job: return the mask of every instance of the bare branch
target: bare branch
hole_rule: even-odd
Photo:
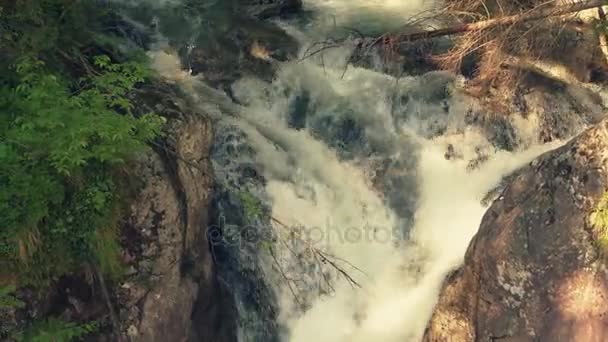
[[[313,255],[317,256],[320,261],[324,263],[328,264],[344,277],[351,286],[361,288],[361,285],[343,268],[336,262],[343,262],[345,263],[354,269],[365,275],[365,272],[351,263],[343,259],[335,257],[313,245],[308,241],[302,238],[298,237],[301,242],[305,243]],[[291,227],[271,215],[271,221],[299,236],[298,232]]]

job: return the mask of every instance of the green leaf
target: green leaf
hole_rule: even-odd
[[[94,64],[99,67],[103,68],[107,68],[111,63],[111,58],[105,55],[99,55],[101,56],[96,56],[94,59]]]

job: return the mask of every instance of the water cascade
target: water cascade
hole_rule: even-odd
[[[160,74],[182,87],[215,122],[215,145],[212,157],[217,179],[212,247],[216,256],[219,276],[235,297],[240,342],[257,341],[328,342],[419,341],[436,300],[441,283],[448,272],[459,265],[486,209],[484,198],[500,183],[501,179],[544,152],[556,147],[560,142],[543,145],[536,144],[538,123],[533,116],[507,118],[496,130],[515,147],[506,149],[496,136],[471,123],[470,117],[483,110],[476,100],[462,92],[462,78],[442,71],[398,78],[373,70],[346,64],[354,48],[347,43],[314,58],[273,61],[277,73],[271,80],[250,75],[240,77],[228,90],[218,90],[205,83],[204,73],[192,76],[176,51],[167,48],[161,37],[150,53]],[[336,28],[349,25],[362,31],[385,31],[434,4],[426,1],[332,0],[304,0],[304,6],[311,14],[307,20],[286,19],[276,22],[300,43],[300,54],[325,35],[335,34]],[[206,28],[205,19],[191,21],[191,37],[180,31],[179,36],[189,50],[198,43],[193,28]],[[155,6],[172,6],[170,0]],[[157,28],[166,25],[160,18]]]

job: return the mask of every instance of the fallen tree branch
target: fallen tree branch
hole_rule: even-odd
[[[403,42],[407,42],[444,36],[455,35],[475,31],[481,31],[490,29],[501,26],[511,25],[520,22],[526,22],[545,19],[551,17],[569,14],[600,7],[604,5],[604,0],[585,0],[567,5],[562,5],[539,9],[522,14],[513,15],[470,23],[462,24],[439,29],[403,34],[397,34],[393,36],[392,41]],[[371,45],[375,45],[381,42],[381,39],[376,39]]]
[[[445,36],[466,35],[471,36],[473,40],[469,42],[470,46],[460,48],[461,54],[467,54],[472,49],[478,49],[476,38],[484,32],[491,34],[492,29],[506,26],[512,28],[518,24],[571,14],[594,8],[601,8],[606,0],[582,0],[567,4],[555,5],[557,0],[550,0],[526,11],[517,14],[449,26],[437,29],[421,30],[419,25],[406,24],[396,31],[388,32],[377,37],[370,38],[354,37],[347,37],[340,40],[333,39],[313,44],[307,49],[300,60],[312,57],[330,49],[341,47],[348,41],[352,43],[362,52],[358,58],[369,53],[372,49],[378,46],[387,46],[391,49],[412,42]],[[469,15],[474,18],[473,13],[463,13],[449,9],[437,12],[433,17],[426,17],[413,21],[419,24],[432,19],[436,20],[447,15]],[[418,26],[419,30],[412,32],[412,26]],[[440,61],[450,56],[444,56],[437,59]]]

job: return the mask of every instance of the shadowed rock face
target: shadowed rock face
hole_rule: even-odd
[[[608,341],[608,279],[606,275],[605,258],[600,257],[588,219],[594,205],[608,187],[608,121],[604,120],[563,147],[541,157],[522,170],[511,182],[485,215],[478,233],[470,245],[466,254],[464,266],[452,273],[445,282],[437,305],[424,337],[425,342],[456,341]]]
[[[243,8],[247,14],[263,19],[298,12],[302,7],[302,0],[238,0],[238,6]]]

